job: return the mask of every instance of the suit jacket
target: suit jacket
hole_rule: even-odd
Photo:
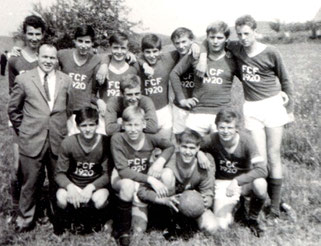
[[[41,82],[37,68],[35,68],[16,77],[15,85],[13,89],[9,103],[8,110],[9,117],[15,130],[19,136],[19,148],[21,154],[31,157],[37,156],[41,151],[45,143],[47,137],[49,138],[51,150],[57,156],[62,141],[67,133],[67,128],[66,124],[67,120],[67,109],[68,97],[72,82],[68,75],[56,70],[56,81],[54,97],[54,105],[52,111],[50,111],[43,86]]]

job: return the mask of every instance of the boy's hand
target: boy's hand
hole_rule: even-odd
[[[287,105],[289,101],[289,97],[288,96],[285,92],[281,91],[281,96],[283,100],[283,105],[286,106]]]
[[[143,69],[145,74],[149,79],[152,78],[153,74],[154,76],[154,69],[145,62],[143,65]]]
[[[186,107],[186,108],[190,109],[196,106],[199,101],[196,97],[192,97],[194,98],[183,99],[179,101],[179,102],[182,107]]]
[[[193,42],[190,48],[190,52],[195,60],[199,59],[200,55],[201,48],[200,47],[197,43]]]
[[[21,55],[21,49],[22,51],[21,47],[15,46],[11,49],[10,54],[11,56],[16,57],[20,57]]]
[[[203,200],[204,205],[207,209],[208,208],[211,206],[212,206],[213,200],[213,198],[209,196],[202,194],[201,193]]]
[[[147,181],[151,186],[158,196],[159,197],[166,197],[168,194],[168,190],[167,188],[162,182],[151,176],[148,176]]]
[[[95,190],[95,186],[92,184],[88,184],[82,191],[81,196],[82,194],[82,201],[80,202],[84,203],[88,203],[92,196],[93,191]]]
[[[197,155],[197,159],[200,167],[203,169],[209,170],[211,166],[211,163],[207,157],[204,152],[200,151],[198,151]]]
[[[128,52],[126,56],[126,62],[130,65],[135,64],[133,63],[137,62],[137,60],[135,54],[131,53],[133,52]]]
[[[106,104],[102,99],[98,99],[97,102],[98,110],[100,115],[103,116],[105,115],[106,105]]]
[[[75,208],[79,208],[82,198],[81,200],[81,195],[82,189],[72,183],[70,183],[67,187],[67,201],[72,204]]]
[[[241,191],[239,190],[241,189],[239,185],[238,186],[238,181],[235,179],[233,179],[231,183],[227,188],[226,191],[226,195],[227,197],[231,197]]]
[[[96,74],[96,79],[101,86],[105,81],[106,77],[107,79],[109,75],[108,72],[108,65],[106,64],[101,64]]]
[[[174,196],[161,198],[161,202],[162,204],[167,206],[173,209],[174,209],[175,212],[179,212],[179,211],[178,207],[177,207],[179,203],[178,198],[176,195],[172,195]]]

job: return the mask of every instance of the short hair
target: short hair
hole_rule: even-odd
[[[136,88],[137,86],[141,87],[141,80],[139,76],[134,74],[129,74],[124,76],[123,76],[121,80],[120,81],[120,89],[121,93],[124,93],[126,88],[131,89]]]
[[[23,23],[23,33],[26,33],[27,31],[27,26],[31,26],[35,28],[41,28],[41,32],[44,33],[46,29],[46,25],[42,18],[36,15],[31,15],[26,17]]]
[[[77,39],[79,37],[90,36],[92,41],[96,40],[95,39],[95,32],[92,26],[90,25],[80,25],[82,26],[78,26],[75,31],[74,35],[74,39]]]
[[[191,40],[195,39],[194,38],[194,35],[192,31],[189,29],[184,27],[180,27],[176,29],[175,29],[173,33],[171,35],[171,41],[174,42],[174,40],[182,37],[185,35]]]
[[[160,50],[161,50],[162,46],[162,44],[161,40],[157,35],[153,34],[146,34],[142,39],[141,43],[142,51],[144,51],[146,49],[152,49],[156,48]]]
[[[195,144],[197,146],[199,146],[202,140],[202,136],[197,131],[187,128],[182,132],[183,133],[178,134],[177,140],[178,144],[184,143],[188,143]]]
[[[230,108],[224,108],[220,110],[216,116],[215,120],[215,124],[217,125],[222,122],[229,123],[235,121],[235,124],[238,129],[239,127],[241,122],[240,121],[240,116],[234,109]]]
[[[123,111],[122,116],[123,123],[124,122],[128,122],[134,119],[139,118],[142,120],[145,120],[145,113],[143,109],[141,107],[137,106],[129,106]]]
[[[257,27],[257,23],[254,18],[250,15],[246,15],[239,17],[235,22],[235,27],[240,26],[247,25],[253,29],[254,31]]]
[[[217,21],[208,25],[206,30],[207,36],[211,32],[215,33],[222,32],[226,38],[229,38],[230,34],[230,29],[228,25],[225,22],[221,21]]]
[[[47,46],[48,48],[52,48],[56,49],[57,52],[58,50],[55,43],[48,41],[50,42],[45,42],[40,44],[37,51],[38,51],[38,55],[40,51],[40,50],[43,46]]]
[[[96,124],[98,124],[99,117],[98,112],[95,108],[89,107],[84,107],[83,109],[77,110],[73,112],[76,116],[75,117],[75,121],[78,127],[82,122],[83,122],[89,119],[95,121]]]
[[[124,41],[128,41],[129,40],[128,35],[122,32],[117,32],[115,33],[111,36],[109,40],[109,44],[110,46],[114,43],[118,44],[122,44]]]

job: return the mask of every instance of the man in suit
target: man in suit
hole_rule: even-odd
[[[53,46],[48,44],[44,44],[39,47],[38,64],[37,68],[28,71],[23,74],[16,77],[15,85],[12,92],[8,108],[9,117],[19,138],[20,170],[22,177],[22,185],[19,203],[19,214],[16,223],[18,233],[30,230],[34,227],[35,202],[41,183],[42,179],[40,178],[44,171],[46,165],[49,180],[50,194],[54,194],[54,170],[60,145],[67,132],[66,124],[67,118],[67,108],[69,89],[72,83],[69,77],[61,72],[55,70],[57,63],[57,49]]]

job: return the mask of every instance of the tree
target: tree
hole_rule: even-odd
[[[282,24],[281,23],[279,19],[275,20],[274,22],[270,22],[269,24],[271,29],[278,33],[281,31]]]
[[[124,5],[125,0],[57,0],[56,3],[49,7],[45,8],[39,3],[33,5],[33,12],[41,16],[47,24],[48,29],[46,39],[52,40],[53,42],[57,43],[58,48],[69,48],[72,44],[73,32],[78,25],[85,24],[92,25],[96,32],[96,45],[104,47],[108,47],[108,37],[117,31],[126,32],[132,40],[131,41],[134,45],[133,50],[138,43],[137,36],[132,30],[133,27],[142,24],[129,21],[126,17],[130,11],[128,7]]]

